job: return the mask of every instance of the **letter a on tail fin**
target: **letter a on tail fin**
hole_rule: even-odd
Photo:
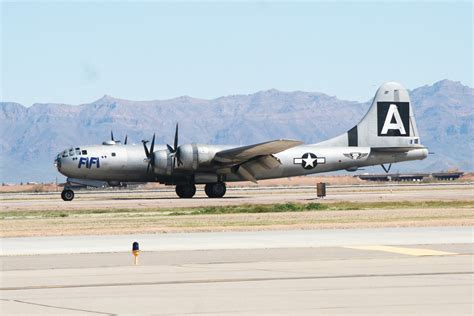
[[[409,122],[410,120],[409,111],[410,102],[377,102],[378,130],[378,136],[410,136]]]
[[[420,141],[415,119],[408,92],[401,84],[394,82],[388,82],[379,87],[376,93],[371,106],[360,122],[346,133],[318,144],[321,146],[340,146],[380,148],[400,148],[398,149],[422,148]]]

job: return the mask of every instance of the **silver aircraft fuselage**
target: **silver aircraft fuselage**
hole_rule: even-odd
[[[320,143],[307,145],[299,141],[281,139],[245,146],[232,146],[200,144],[178,144],[178,124],[175,132],[174,145],[154,145],[155,135],[148,146],[148,141],[142,141],[142,145],[128,145],[115,141],[111,132],[111,140],[100,145],[75,147],[58,154],[56,164],[59,172],[68,177],[68,183],[81,183],[86,185],[92,181],[106,182],[110,185],[118,185],[131,182],[158,182],[170,185],[176,185],[176,193],[182,198],[191,198],[196,192],[196,184],[205,184],[205,192],[210,198],[223,197],[226,191],[225,182],[246,181],[256,182],[262,179],[267,179],[298,176],[340,170],[354,171],[361,167],[424,159],[428,154],[428,150],[421,143],[408,91],[396,82],[389,82],[382,85],[377,91],[371,106],[366,114],[358,124],[345,133]],[[69,188],[62,192],[63,199],[69,201],[73,199],[74,194]]]
[[[195,184],[215,183],[220,175],[222,181],[226,182],[247,180],[237,174],[224,169],[217,174],[220,169],[220,165],[213,163],[214,154],[225,149],[237,147],[230,145],[198,145],[198,155],[206,156],[201,161],[199,169],[191,172],[177,168],[175,175],[162,175],[147,171],[148,161],[142,146],[137,144],[124,145],[119,144],[84,146],[69,149],[58,154],[56,163],[59,172],[70,178],[104,181],[109,182],[160,182],[168,184],[174,184],[186,181],[193,175]],[[426,148],[413,149],[407,152],[385,152],[381,151],[371,152],[371,147],[323,147],[315,145],[303,145],[288,149],[273,155],[282,163],[274,168],[268,169],[262,168],[255,175],[256,180],[298,176],[340,170],[355,170],[361,167],[413,160],[426,158],[428,153]],[[317,160],[305,168],[306,164],[302,157],[309,152],[315,155]],[[165,150],[167,146],[159,145],[156,150]]]

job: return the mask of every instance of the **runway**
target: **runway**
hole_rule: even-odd
[[[176,198],[173,190],[134,191],[82,191],[73,202],[63,202],[57,193],[35,194],[2,194],[2,211],[5,216],[3,234],[11,231],[10,236],[31,236],[1,238],[1,255],[0,314],[119,315],[147,314],[162,315],[231,315],[235,314],[256,315],[345,315],[349,314],[378,315],[422,314],[437,315],[472,315],[474,311],[473,291],[474,283],[472,204],[474,193],[472,184],[398,185],[343,186],[328,188],[328,197],[322,201],[315,198],[314,187],[241,189],[230,189],[225,199],[207,199],[200,190],[196,198],[185,200]],[[161,210],[167,208],[241,204],[306,203],[315,201],[323,203],[394,201],[444,201],[443,206],[397,209],[344,210],[330,211],[205,215],[169,215]],[[132,264],[131,243],[138,240],[142,250],[137,267]],[[189,228],[210,229],[204,232],[170,233],[175,229]],[[78,209],[77,215],[47,217],[48,211],[61,213]],[[106,211],[88,214],[89,209]],[[45,217],[34,214],[42,209]],[[463,200],[459,207],[448,207]],[[344,224],[346,229],[334,229]]]
[[[123,248],[117,252],[102,252],[100,247],[89,253],[79,253],[79,248],[70,249],[71,254],[64,254],[64,247],[71,246],[71,242],[42,237],[10,240],[2,243],[1,314],[20,314],[121,315],[140,314],[173,315],[177,314],[204,315],[226,314],[265,315],[291,314],[296,315],[343,315],[357,313],[366,315],[387,314],[472,315],[474,306],[473,295],[473,227],[448,227],[442,228],[379,229],[225,233],[182,234],[117,236],[103,244],[126,241],[139,240],[143,249],[138,266],[134,266],[130,249]],[[14,248],[30,249],[32,253],[46,243],[53,255],[11,255]],[[89,245],[99,242],[97,237],[76,237],[75,243]]]
[[[368,245],[380,243],[384,245],[448,244],[473,243],[473,227],[466,226],[464,227],[433,227],[399,228],[357,229],[332,229],[276,231],[221,232],[189,233],[141,234],[97,236],[99,235],[7,238],[1,238],[1,252],[2,256],[23,255],[94,253],[128,252],[131,248],[131,244],[137,240],[144,251],[219,250],[226,249],[256,249],[289,248]]]
[[[206,197],[201,187],[199,187],[195,197],[191,199],[179,199],[172,188],[153,190],[89,190],[77,191],[75,199],[70,202],[63,202],[60,197],[60,192],[40,193],[4,193],[0,195],[3,212],[4,211],[64,210],[66,206],[68,210],[101,209],[119,208],[124,209],[139,209],[214,206],[249,204],[268,204],[289,202],[309,202],[317,200],[315,186],[297,186],[293,187],[229,188],[224,199],[210,199]],[[328,186],[325,202],[352,201],[364,202],[383,201],[425,201],[429,200],[450,201],[474,200],[474,184],[468,183],[437,183],[435,184],[389,184]]]

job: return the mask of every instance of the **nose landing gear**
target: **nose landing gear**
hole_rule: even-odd
[[[64,189],[61,193],[61,198],[65,201],[72,201],[74,198],[74,192],[70,189]]]

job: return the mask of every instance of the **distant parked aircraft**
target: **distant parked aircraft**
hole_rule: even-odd
[[[205,194],[211,198],[222,198],[226,192],[226,182],[245,181],[297,176],[340,170],[354,171],[361,167],[375,165],[383,165],[398,162],[425,159],[429,152],[421,143],[407,90],[401,84],[390,82],[382,85],[377,91],[371,107],[360,123],[345,133],[334,138],[315,144],[306,145],[294,140],[276,140],[245,146],[197,144],[193,143],[179,145],[177,124],[173,145],[155,145],[155,134],[149,147],[144,139],[141,145],[127,144],[127,137],[123,144],[115,140],[112,133],[111,138],[100,145],[82,146],[70,148],[57,155],[55,162],[59,172],[68,177],[68,182],[61,194],[64,201],[71,201],[75,196],[71,188],[73,184],[100,186],[105,182],[113,186],[131,182],[157,182],[175,186],[176,194],[182,198],[192,198],[196,191],[196,184],[205,184]]]

